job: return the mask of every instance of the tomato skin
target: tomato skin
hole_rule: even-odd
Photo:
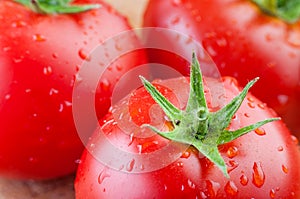
[[[257,76],[261,78],[256,87],[252,91],[258,98],[265,102],[277,112],[281,116],[288,126],[299,138],[300,127],[299,123],[300,103],[299,93],[300,81],[300,21],[294,24],[288,24],[278,19],[269,16],[264,13],[254,4],[250,1],[226,0],[181,0],[177,1],[169,0],[164,1],[156,0],[150,0],[144,16],[144,27],[161,27],[176,30],[182,33],[190,36],[200,42],[210,55],[218,67],[220,73],[224,76],[228,75],[237,78],[241,85],[245,85],[250,80]],[[150,52],[150,59],[163,63],[167,60],[172,60],[172,57],[164,56],[159,56],[154,52]],[[170,65],[176,68],[182,68],[181,64],[173,63]],[[184,47],[178,45],[179,50]]]
[[[161,149],[167,145],[169,141],[156,134],[146,138],[134,137],[123,130],[133,122],[139,125],[144,122],[148,124],[148,116],[154,103],[153,99],[148,95],[141,88],[123,100],[100,122],[102,132],[97,129],[83,155],[79,165],[75,182],[76,199],[87,198],[209,198],[300,198],[300,184],[299,180],[300,174],[299,167],[300,161],[299,150],[290,133],[282,121],[272,122],[229,143],[220,146],[219,150],[227,165],[230,179],[226,178],[220,170],[206,158],[201,155],[194,147],[187,148],[178,159],[169,165],[150,172],[131,173],[132,168],[142,168],[141,171],[149,169],[145,166],[137,164],[133,159],[119,155],[114,156],[119,161],[119,165],[111,168],[109,162],[102,162],[95,158],[95,154],[101,151],[105,154],[113,154],[112,151],[107,150],[106,139],[115,146],[117,150],[144,155]],[[249,93],[230,124],[230,129],[236,129],[269,118],[276,116],[275,112]],[[205,77],[206,84],[205,91],[208,102],[209,108],[213,109],[220,106],[229,101],[238,94],[239,90],[234,79],[226,76],[223,80],[225,94],[212,95],[219,83]],[[177,102],[180,107],[186,103],[188,96],[188,86],[185,77],[155,82],[170,90],[163,89],[164,95],[171,101]],[[159,120],[161,124],[167,123],[164,118],[156,111],[156,118],[151,122]],[[144,111],[137,117],[134,111],[125,112],[120,110],[138,110],[141,104]],[[212,99],[223,99],[212,106]],[[156,159],[169,159],[165,155]],[[120,115],[128,120],[118,120]],[[149,110],[145,111],[144,105],[148,105]],[[122,127],[119,126],[122,121]]]
[[[0,60],[1,66],[0,73],[1,77],[0,84],[0,125],[1,129],[0,138],[0,173],[12,177],[21,178],[44,179],[53,178],[72,173],[76,170],[77,166],[76,160],[79,159],[84,147],[77,133],[74,123],[72,112],[72,94],[74,81],[80,66],[87,57],[90,51],[105,40],[119,33],[131,29],[126,19],[117,13],[109,6],[100,1],[79,0],[74,3],[101,3],[101,8],[75,14],[56,14],[50,15],[38,14],[19,4],[12,1],[4,0],[0,2]],[[127,70],[145,61],[143,51],[130,54],[123,59],[118,60],[110,67],[115,68],[116,64],[123,65],[123,71],[115,70],[106,73],[109,77],[121,75]],[[99,98],[98,111],[99,116],[105,115],[109,106],[108,100],[117,79],[111,78],[111,87],[102,95],[104,99]],[[139,41],[132,39],[133,44]],[[104,91],[99,90],[100,94]]]

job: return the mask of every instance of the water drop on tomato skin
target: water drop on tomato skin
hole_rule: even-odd
[[[172,3],[172,5],[176,6],[180,6],[178,5],[182,4],[182,0],[173,0]]]
[[[42,42],[46,41],[46,39],[43,35],[39,34],[34,34],[33,36],[33,40],[38,42]]]
[[[189,158],[191,154],[189,151],[186,151],[182,153],[181,158]]]
[[[288,172],[288,168],[284,165],[282,165],[282,170],[286,175]]]
[[[225,192],[228,196],[236,196],[238,193],[238,189],[236,185],[235,185],[233,181],[228,181],[225,186],[224,188]]]
[[[83,60],[89,61],[87,60],[89,60],[88,54],[84,49],[80,49],[78,52],[79,57]]]
[[[52,73],[52,67],[51,66],[47,66],[43,68],[43,74],[48,76],[49,75],[53,74]]]
[[[109,177],[110,177],[110,175],[105,168],[104,170],[103,168],[103,171],[101,171],[98,177],[98,183],[101,184],[102,184],[105,179]]]
[[[134,169],[135,161],[133,158],[126,166],[126,170],[129,172],[130,172]]]
[[[227,151],[227,156],[232,159],[232,157],[233,159],[236,155],[237,157],[238,151],[237,147],[233,146],[230,146]]]
[[[270,198],[273,198],[271,199],[275,198],[276,195],[276,191],[273,189],[271,189],[269,194]]]
[[[266,135],[266,133],[264,129],[262,128],[258,128],[254,130],[257,135],[261,136]]]
[[[253,166],[253,170],[252,177],[253,177],[252,182],[255,186],[259,188],[263,186],[265,182],[265,175],[260,162],[255,162]]]
[[[242,174],[240,178],[240,183],[244,186],[246,186],[247,185],[249,180],[248,181],[248,177],[244,174]]]

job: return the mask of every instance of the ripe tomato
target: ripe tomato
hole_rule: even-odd
[[[109,6],[100,1],[79,0],[74,3],[81,4],[97,3],[102,7],[71,14],[43,14],[37,13],[18,3],[8,0],[2,0],[0,4],[0,59],[1,67],[0,72],[1,76],[0,93],[0,173],[19,178],[35,178],[39,179],[52,178],[74,172],[77,166],[76,160],[79,159],[84,147],[76,132],[72,114],[72,91],[77,71],[84,60],[88,60],[90,51],[105,40],[123,31],[131,29],[126,19],[115,11]],[[131,52],[115,61],[106,75],[110,77],[110,85],[105,90],[97,89],[101,98],[97,98],[98,112],[99,116],[105,115],[109,106],[109,98],[117,78],[131,68],[144,61],[144,52]],[[138,43],[137,39],[133,38],[127,43]],[[117,70],[116,66],[123,68]],[[101,55],[97,59],[101,60]]]
[[[185,76],[166,80],[158,80],[154,82],[156,88],[169,100],[176,106],[190,111],[192,115],[186,114],[181,119],[171,123],[172,117],[166,117],[156,105],[155,101],[144,88],[139,88],[118,103],[104,119],[100,121],[100,126],[96,131],[83,155],[79,166],[75,183],[76,198],[167,198],[300,198],[300,173],[299,169],[300,161],[299,150],[290,133],[282,121],[278,121],[266,124],[232,141],[216,146],[225,162],[225,171],[221,172],[218,161],[215,165],[210,159],[216,151],[210,150],[214,143],[215,135],[219,135],[220,131],[216,130],[223,124],[223,117],[216,117],[215,123],[209,122],[203,138],[199,138],[204,131],[197,131],[198,123],[192,122],[187,124],[187,129],[183,124],[189,116],[196,122],[213,121],[214,114],[218,113],[224,102],[230,102],[240,91],[236,80],[230,77],[225,77],[220,81],[209,78],[204,78],[204,88],[203,95],[206,99],[208,108],[212,113],[207,113],[204,107],[193,108],[195,104],[190,102],[189,87]],[[221,131],[236,130],[262,120],[276,116],[275,112],[251,94],[244,93],[245,99],[233,117],[229,117],[229,126]],[[192,145],[171,141],[157,134],[151,134],[138,126],[149,123],[165,130],[171,131],[161,135],[168,136],[178,128],[182,128],[174,138],[180,140],[187,135],[193,135]],[[199,143],[206,146],[200,150],[209,153],[199,153]],[[172,111],[176,114],[184,115],[180,112]],[[229,179],[223,174],[228,172]],[[179,153],[176,147],[181,149]]]
[[[300,124],[299,120],[300,116],[300,20],[288,23],[284,20],[267,14],[260,9],[253,1],[247,0],[242,1],[236,0],[150,0],[145,13],[144,20],[144,26],[159,27],[173,29],[190,36],[200,42],[210,55],[220,70],[221,75],[228,75],[234,77],[243,85],[255,77],[261,78],[257,86],[253,88],[252,92],[271,107],[276,110],[293,132],[300,138]],[[150,59],[164,64],[166,60],[177,60],[166,54],[158,57],[160,53],[152,50],[150,53]],[[287,11],[292,11],[293,7],[297,7],[298,1],[289,0],[283,3],[295,3]],[[181,63],[173,61],[172,66],[183,71]],[[177,45],[177,49],[184,49],[183,45]],[[279,5],[278,1],[272,1],[274,4],[269,5]],[[176,42],[173,42],[174,48],[176,48]],[[172,42],[174,38],[168,38]],[[150,34],[149,40],[153,39]]]

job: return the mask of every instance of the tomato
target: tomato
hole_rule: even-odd
[[[155,80],[153,84],[175,107],[167,105],[164,100],[153,100],[153,91],[145,84],[147,90],[143,87],[134,91],[114,106],[104,119],[100,121],[100,125],[91,138],[90,142],[83,154],[77,173],[75,184],[76,198],[206,198],[300,198],[300,173],[299,169],[300,161],[299,150],[294,138],[282,121],[274,121],[259,127],[254,125],[249,133],[227,142],[220,141],[218,148],[216,144],[225,134],[221,133],[230,131],[229,137],[236,135],[234,131],[266,119],[276,117],[276,113],[253,95],[243,89],[244,100],[234,108],[237,112],[229,114],[225,126],[223,122],[223,118],[219,113],[231,106],[232,99],[242,91],[233,77],[223,77],[221,81],[212,78],[204,77],[204,91],[199,89],[199,95],[194,91],[203,86],[194,82],[200,80],[192,72],[191,79],[192,88],[189,91],[188,78],[180,77],[164,80]],[[151,131],[142,124],[151,124],[157,133]],[[157,106],[156,102],[163,105],[165,114]],[[189,101],[195,96],[199,97],[193,103]],[[203,105],[203,98],[199,96],[204,96],[207,101]],[[163,133],[156,129],[161,129],[168,132]],[[178,111],[179,106],[184,112]],[[217,161],[220,154],[221,162]],[[223,106],[225,102],[230,105]],[[220,131],[221,126],[225,128]]]
[[[144,16],[144,27],[158,27],[171,29],[187,35],[200,42],[207,51],[217,65],[222,76],[233,76],[239,81],[241,85],[245,85],[249,80],[257,76],[261,78],[257,86],[253,88],[252,92],[260,99],[267,103],[271,107],[281,116],[290,129],[294,133],[300,138],[300,97],[300,22],[297,18],[293,21],[289,22],[281,18],[266,14],[253,1],[247,0],[242,1],[236,0],[150,0]],[[174,59],[174,56],[166,55],[161,55],[153,49],[149,53],[150,61],[155,61],[160,63],[164,63],[168,60],[175,60],[169,65],[188,75],[188,70],[183,70],[181,63]],[[295,3],[287,11],[299,8],[299,1],[280,1],[282,4]],[[184,46],[175,44],[173,37],[168,39],[173,43],[173,48],[182,49],[184,52]],[[273,1],[268,5],[280,5],[279,1]],[[267,4],[268,1],[259,1]],[[149,41],[153,40],[150,34]],[[271,13],[271,9],[265,8]]]
[[[13,1],[3,0],[0,4],[0,59],[1,67],[0,72],[1,76],[0,91],[0,173],[11,177],[22,178],[44,179],[51,178],[73,173],[77,167],[77,162],[84,148],[75,128],[72,112],[72,93],[74,81],[78,81],[77,73],[82,63],[89,60],[89,52],[107,39],[121,32],[131,29],[125,17],[121,16],[111,7],[100,1],[79,0],[73,3],[82,4],[98,3],[100,7],[81,12],[69,14],[51,14],[37,13],[26,7]],[[98,89],[96,101],[98,107],[97,112],[100,117],[106,114],[109,104],[109,99],[117,76],[121,76],[127,70],[143,62],[145,58],[143,51],[136,51],[128,54],[117,60],[110,66],[113,70],[106,72],[111,84],[104,90]],[[133,38],[127,43],[138,43],[137,39]],[[93,60],[101,62],[101,55]],[[121,70],[115,68],[122,65]]]

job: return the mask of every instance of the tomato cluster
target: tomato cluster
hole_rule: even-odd
[[[297,0],[277,1],[247,0],[149,0],[144,15],[144,27],[155,29],[163,34],[164,30],[171,30],[189,38],[184,45],[166,33],[161,41],[155,34],[140,35],[142,40],[132,31],[127,19],[101,0],[1,0],[0,5],[0,61],[1,65],[0,104],[0,175],[23,179],[47,179],[60,177],[76,172],[75,189],[76,198],[296,198],[300,198],[300,152],[297,140],[300,136],[300,15],[300,4]],[[142,65],[148,68],[142,71],[151,77],[155,77],[154,73],[169,73],[159,68],[151,69],[151,62],[165,65],[178,71],[183,76],[164,79],[155,79],[151,83],[140,75],[142,87],[136,88],[112,103],[114,94],[120,95],[119,91],[127,92],[130,83],[121,79]],[[99,120],[99,127],[84,128],[86,140],[82,140],[74,114],[77,105],[73,99],[83,97],[88,93],[93,93],[95,114]],[[203,76],[201,69],[209,62],[216,65],[221,78]],[[207,53],[207,63],[187,47],[189,42],[195,42],[204,48],[194,52]],[[84,86],[95,76],[99,67],[104,69],[94,90]],[[127,52],[115,58],[111,48],[121,52],[125,46],[141,46],[138,50]],[[171,50],[151,48],[140,45],[155,42],[166,44]],[[90,71],[91,78],[82,77],[83,67]],[[81,85],[81,96],[73,95],[77,85]],[[116,36],[127,31],[131,39]],[[100,45],[106,50],[103,54],[96,50]],[[85,114],[80,122],[90,124]],[[192,58],[188,59],[173,52],[180,52]],[[111,60],[107,66],[103,62]]]

